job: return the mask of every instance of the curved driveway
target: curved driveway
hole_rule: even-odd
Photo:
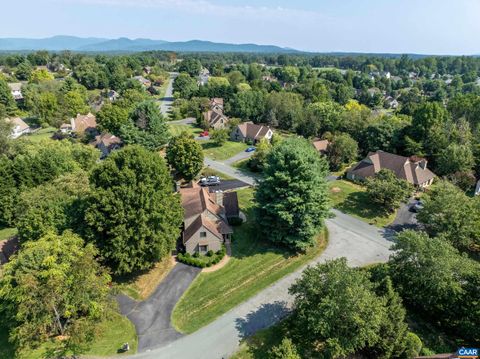
[[[291,307],[293,300],[292,296],[288,294],[288,289],[301,274],[305,267],[304,267],[276,282],[245,302],[239,305],[196,332],[185,336],[180,336],[174,341],[157,349],[132,356],[133,358],[152,359],[216,359],[227,358],[238,350],[240,341],[244,338],[258,330],[272,325],[286,315]],[[334,210],[335,217],[327,220],[327,225],[329,232],[329,243],[325,251],[309,264],[313,265],[331,259],[342,257],[346,257],[351,266],[362,266],[377,262],[384,262],[388,260],[391,244],[388,233],[366,223]]]

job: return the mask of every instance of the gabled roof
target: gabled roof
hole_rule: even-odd
[[[251,122],[246,122],[239,124],[237,127],[244,137],[250,139],[257,140],[265,137],[270,129],[270,127],[261,125],[258,125]]]
[[[91,113],[86,114],[88,115],[83,115],[77,114],[76,118],[72,119],[74,123],[74,131],[78,133],[82,133],[86,131],[84,130],[96,128],[97,125],[96,120],[96,116]]]
[[[204,113],[204,115],[205,120],[206,120],[210,126],[213,126],[218,123],[226,123],[228,122],[228,118],[224,115],[221,113],[214,110],[210,110]]]
[[[214,214],[219,215],[223,213],[223,208],[216,203],[214,199],[214,194],[210,194],[208,188],[204,187],[197,187],[185,188],[181,188],[180,192],[182,200],[182,205],[184,209],[184,214],[185,218],[189,218],[203,213],[206,210]]]
[[[425,159],[417,157],[406,157],[382,151],[370,152],[367,157],[358,163],[350,170],[348,172],[365,178],[373,176],[382,169],[388,169],[394,172],[397,177],[405,180],[413,184],[418,185],[426,182],[434,178],[435,174],[427,168],[427,162]]]
[[[29,125],[24,122],[20,117],[17,117],[13,118],[7,118],[5,121],[12,124],[14,128],[18,131],[23,131],[28,129],[29,127]]]
[[[316,140],[312,142],[313,145],[316,150],[322,152],[326,151],[328,146],[331,143],[327,140]]]
[[[108,133],[104,133],[96,136],[94,141],[91,144],[95,146],[102,144],[107,148],[113,145],[120,145],[123,141],[118,137],[112,134]]]
[[[23,85],[23,84],[19,82],[17,83],[8,83],[8,85],[11,91],[21,91],[21,89]]]

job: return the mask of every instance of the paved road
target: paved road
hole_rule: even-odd
[[[188,117],[190,118],[181,119],[181,120],[170,121],[167,123],[172,124],[192,124],[196,122],[196,119],[192,117]]]
[[[222,162],[228,165],[230,165],[236,162],[250,158],[255,152],[256,151],[250,152],[242,151],[230,158]]]
[[[177,332],[171,325],[171,316],[174,307],[178,300],[201,270],[181,263],[177,263],[167,276],[148,299],[142,302],[137,302],[124,295],[117,296],[121,312],[125,315],[134,323],[139,340],[138,347],[138,351],[141,352],[166,345],[175,341],[184,335]]]
[[[243,182],[239,180],[222,180],[220,184],[221,185],[213,186],[209,187],[210,192],[220,191],[224,191],[242,188],[251,186],[247,183]]]
[[[247,174],[222,162],[217,161],[207,158],[205,158],[204,162],[205,166],[212,168],[229,176],[240,180],[241,181],[253,186],[256,185],[256,177],[251,174]]]
[[[172,106],[174,101],[173,92],[173,83],[174,79],[178,76],[178,73],[176,73],[172,72],[171,74],[170,72],[170,77],[168,85],[164,96],[161,100],[161,102],[160,109],[162,114],[166,117],[168,117]]]
[[[305,267],[304,267],[276,282],[253,297],[228,312],[211,323],[192,334],[181,337],[177,340],[163,347],[147,352],[135,355],[134,358],[153,359],[214,359],[227,358],[238,350],[240,341],[260,329],[270,326],[288,314],[292,304],[293,299],[288,293],[288,289],[301,274]],[[366,223],[336,211],[333,211],[336,216],[326,221],[329,232],[329,244],[324,252],[310,264],[321,263],[333,258],[346,257],[351,266],[361,266],[376,262],[386,262],[390,254],[390,242],[383,231]]]

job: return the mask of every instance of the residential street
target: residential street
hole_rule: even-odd
[[[241,181],[253,186],[256,184],[256,179],[254,175],[244,173],[239,170],[219,161],[215,161],[206,157],[204,161],[205,166],[212,168],[229,176],[235,178],[239,179]]]
[[[230,165],[231,165],[239,161],[247,159],[251,157],[255,154],[255,151],[249,152],[243,151],[224,161],[225,164]]]
[[[166,117],[170,116],[169,115],[169,112],[173,103],[174,99],[173,94],[173,83],[174,79],[178,76],[178,73],[176,73],[172,72],[171,74],[170,72],[170,79],[163,99],[161,99],[160,109],[162,114]]]
[[[173,358],[180,359],[216,359],[227,358],[237,350],[241,339],[263,328],[270,326],[287,314],[292,303],[292,298],[288,293],[288,289],[301,274],[305,267],[285,277],[225,314],[207,326],[190,335],[180,337],[179,339],[161,348],[132,356],[136,358],[153,359]],[[346,257],[351,266],[361,266],[376,262],[384,262],[388,260],[391,242],[385,238],[383,231],[364,222],[333,210],[337,217],[327,220],[327,225],[329,232],[329,244],[324,252],[310,264],[322,263],[327,260],[340,257]]]

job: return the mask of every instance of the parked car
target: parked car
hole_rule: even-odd
[[[410,210],[413,212],[417,213],[421,210],[423,209],[423,202],[419,200],[413,204],[411,205]]]
[[[209,132],[208,131],[204,131],[200,133],[199,136],[200,137],[207,137],[209,136]]]
[[[256,148],[254,147],[249,147],[244,151],[247,152],[252,152],[256,150]]]
[[[210,176],[206,177],[202,177],[200,180],[200,185],[203,186],[211,186],[220,185],[221,181],[219,177],[217,176]]]

